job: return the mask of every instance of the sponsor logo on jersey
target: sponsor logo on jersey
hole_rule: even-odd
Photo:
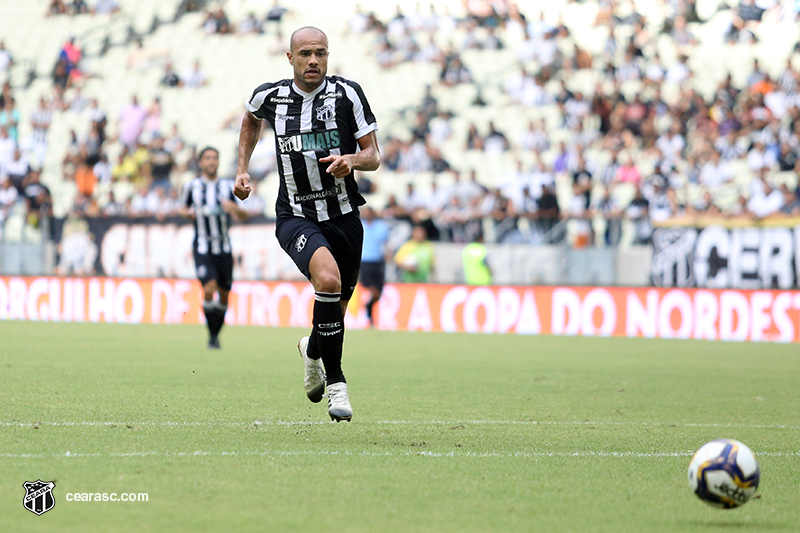
[[[297,239],[295,243],[295,247],[298,253],[302,252],[306,245],[307,241],[305,234],[301,234]]]
[[[297,134],[281,136],[277,137],[278,148],[281,154],[285,154],[291,152],[299,152],[317,150],[328,150],[340,147],[340,138],[338,130],[326,130],[328,131],[317,133]]]
[[[344,96],[342,92],[336,91],[338,92],[332,92],[322,93],[318,94],[320,99],[337,98],[335,99],[341,98]]]
[[[276,114],[275,116],[275,120],[278,121],[289,121],[294,120],[298,118],[296,115],[290,115]]]
[[[314,201],[337,196],[342,193],[341,185],[337,185],[331,188],[304,194],[294,194],[294,203],[298,204],[306,202]]]
[[[269,100],[270,103],[281,104],[293,104],[295,101],[295,99],[290,97],[270,97]]]
[[[327,104],[320,107],[316,110],[316,117],[318,121],[326,122],[333,119],[334,115],[334,106],[331,104]]]

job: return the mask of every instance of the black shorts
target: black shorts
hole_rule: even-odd
[[[341,280],[341,299],[345,301],[350,299],[356,286],[360,269],[363,235],[363,228],[358,213],[352,212],[327,221],[318,222],[300,217],[282,217],[276,221],[276,236],[281,246],[292,259],[304,276],[310,280],[309,263],[315,251],[321,247],[325,247],[331,252],[338,266]]]
[[[361,263],[360,282],[366,287],[372,287],[376,288],[381,293],[384,284],[385,276],[385,264],[383,261],[377,262],[367,262],[365,261]]]
[[[211,280],[216,280],[219,288],[228,291],[231,289],[233,277],[233,254],[201,254],[194,250],[194,258],[197,277],[203,286]]]

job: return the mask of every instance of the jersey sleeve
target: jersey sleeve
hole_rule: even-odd
[[[234,180],[227,179],[229,180],[225,180],[225,195],[226,199],[230,200],[238,204],[242,202],[235,196],[234,191]]]
[[[359,84],[348,79],[344,85],[347,98],[352,102],[353,117],[355,124],[355,129],[354,138],[359,139],[377,130],[377,122],[366,97],[362,89]]]
[[[245,103],[246,109],[256,117],[260,119],[266,119],[265,106],[266,96],[275,89],[274,84],[270,83],[265,83],[256,88],[249,99]]]
[[[189,208],[192,206],[191,181],[184,184],[182,191],[181,198],[181,205],[186,206],[184,207]]]

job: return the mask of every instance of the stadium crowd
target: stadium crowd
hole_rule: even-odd
[[[755,221],[771,217],[800,216],[800,71],[794,65],[794,51],[780,72],[767,72],[755,58],[744,83],[736,83],[730,73],[719,80],[713,95],[701,94],[690,82],[695,76],[689,60],[699,41],[694,32],[703,25],[692,0],[665,0],[663,23],[657,27],[638,12],[633,1],[602,0],[593,24],[608,31],[602,52],[592,53],[578,45],[566,20],[548,21],[543,13],[521,12],[517,4],[506,0],[464,0],[464,16],[417,5],[407,14],[399,4],[392,19],[380,20],[375,14],[357,8],[346,31],[371,46],[375,63],[387,71],[412,62],[436,65],[439,75],[412,111],[405,135],[381,134],[382,170],[408,179],[405,195],[388,195],[382,216],[425,226],[429,239],[471,243],[485,229],[490,241],[506,243],[555,243],[564,241],[570,223],[570,243],[578,248],[596,243],[619,244],[624,220],[633,226],[633,243],[649,243],[654,226],[692,217],[724,217]],[[185,140],[178,123],[163,124],[161,99],[141,103],[135,94],[122,108],[103,110],[93,96],[83,94],[82,51],[74,38],[66,41],[54,62],[51,94],[42,97],[36,109],[17,110],[14,91],[25,90],[6,81],[0,94],[0,224],[14,206],[24,202],[31,225],[53,211],[49,190],[39,181],[46,150],[65,148],[61,167],[64,179],[76,182],[75,212],[88,216],[168,216],[176,212],[182,176],[197,171],[196,145]],[[490,109],[464,55],[467,50],[494,50],[516,58],[517,68],[505,74],[498,87],[520,109],[555,107],[558,124],[531,119],[521,135],[506,132],[492,121],[485,126],[471,122],[461,151],[509,158],[514,169],[486,177],[447,159],[445,145],[453,140],[455,112],[442,103],[460,86],[475,86],[474,106]],[[798,3],[763,0],[746,0],[721,8],[730,19],[719,42],[755,47],[763,17],[797,19]],[[203,8],[201,2],[182,2],[183,10],[206,9],[199,32],[225,34],[271,33],[282,39],[282,17],[289,11],[276,0],[264,14],[230,20],[223,7]],[[142,49],[142,35],[131,44],[128,69],[156,63],[164,69],[160,82],[163,90],[181,90],[213,83],[198,60],[182,74],[175,73],[168,53],[154,58]],[[119,11],[115,0],[51,1],[45,16],[78,16]],[[54,113],[81,113],[85,118],[83,131],[72,130],[66,148],[49,142],[48,129]],[[98,194],[98,183],[128,182],[133,192],[127,199]],[[590,92],[570,83],[581,70],[595,73],[598,81]],[[0,40],[0,79],[14,65],[13,53]],[[459,29],[463,40],[441,49],[434,36]],[[677,60],[663,63],[656,42],[666,36]],[[420,172],[434,175],[431,187],[420,190],[413,178]],[[744,165],[751,178],[744,187],[735,178],[735,165]],[[16,125],[27,118],[33,135],[20,140]],[[381,184],[360,178],[364,193],[379,191]],[[120,143],[119,157],[109,162],[107,145]],[[250,212],[264,213],[263,199],[255,195]],[[507,37],[515,31],[525,37],[512,47]],[[569,182],[566,194],[559,192],[559,180]]]

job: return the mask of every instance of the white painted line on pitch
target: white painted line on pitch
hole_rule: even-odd
[[[784,429],[795,430],[800,429],[800,425],[776,424],[700,423],[638,422],[616,421],[557,421],[513,420],[464,420],[460,421],[424,420],[359,420],[353,424],[364,425],[413,425],[417,426],[432,425],[514,425],[529,426],[544,425],[567,426],[616,426],[671,427],[726,428],[739,429]],[[0,427],[32,427],[51,426],[55,427],[88,426],[97,426],[192,427],[196,426],[217,427],[282,426],[313,425],[329,425],[328,421],[278,421],[256,420],[252,422],[209,421],[167,421],[119,422],[88,421],[72,422],[0,422]]]
[[[118,453],[98,453],[66,452],[58,454],[0,454],[0,458],[22,459],[57,458],[117,458],[140,457],[225,457],[229,456],[250,457],[336,456],[349,457],[417,457],[440,458],[539,458],[543,457],[576,458],[606,457],[627,458],[651,458],[692,457],[694,451],[670,452],[618,452],[614,451],[540,452],[442,452],[420,451],[393,452],[301,451],[278,451],[212,452],[199,450],[192,452],[140,452]],[[759,457],[800,457],[800,451],[796,452],[777,452],[755,453]]]

